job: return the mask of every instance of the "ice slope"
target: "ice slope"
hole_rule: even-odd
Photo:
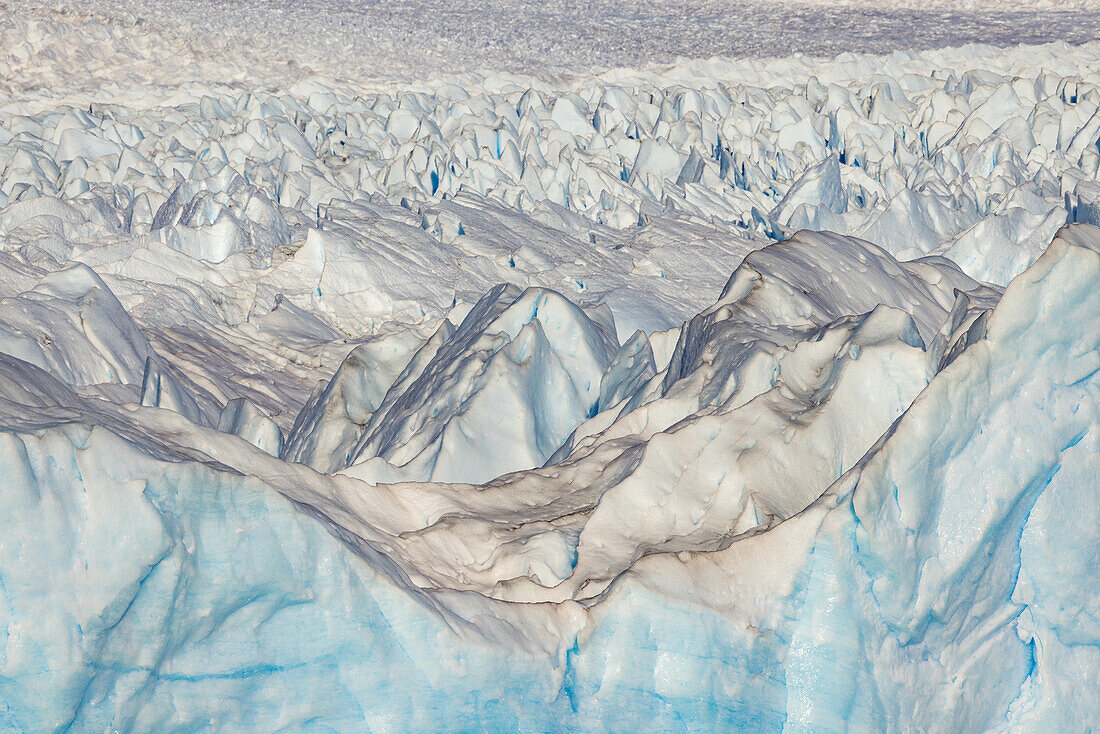
[[[36,369],[5,356],[5,392],[23,384],[31,394],[5,394],[4,401],[19,400],[25,434],[4,433],[4,525],[0,591],[4,639],[0,685],[0,727],[9,730],[255,730],[302,729],[375,730],[505,728],[547,729],[565,706],[553,703],[558,691],[553,644],[540,643],[534,629],[519,632],[482,600],[446,602],[450,593],[413,589],[394,566],[365,546],[354,553],[325,526],[259,481],[156,440],[157,416],[134,420],[155,437],[90,426],[115,421],[88,410],[74,423],[48,429],[59,417],[50,400],[62,399],[74,419],[81,401]],[[532,609],[527,614],[553,629],[575,626],[568,612]],[[471,677],[500,681],[480,695],[470,687]],[[247,443],[235,441],[234,451],[247,451]],[[545,705],[524,706],[532,698]]]
[[[456,329],[448,320],[413,353],[390,347],[396,336],[377,345],[360,345],[345,360],[335,376],[299,415],[290,439],[288,457],[330,472],[355,464],[355,476],[372,481],[434,480],[445,481],[487,481],[506,472],[543,464],[579,423],[599,409],[603,376],[617,350],[613,323],[598,323],[562,295],[550,290],[502,285],[490,290],[470,311]]]
[[[371,459],[385,460],[380,476],[387,479],[483,482],[513,470],[542,464],[582,420],[598,412],[602,378],[618,348],[613,323],[599,324],[559,293],[534,287],[521,292],[513,286],[495,287],[477,303],[459,326],[438,344],[428,343],[429,354],[415,354],[412,361],[425,364],[414,373],[406,370],[396,381],[367,425],[346,463],[358,466],[355,475],[365,479],[378,463]],[[445,333],[453,330],[445,320]]]
[[[292,465],[170,412],[78,397],[39,368],[4,356],[5,455],[5,526],[0,553],[5,635],[2,686],[6,724],[18,728],[298,728],[316,724],[342,729],[590,728],[597,720],[623,731],[644,723],[662,730],[757,728],[989,729],[1087,725],[1095,712],[1089,692],[1049,705],[1060,685],[1092,679],[1095,635],[1081,620],[1093,592],[1065,584],[1064,566],[1086,568],[1096,532],[1083,508],[1095,484],[1100,332],[1086,327],[1100,317],[1100,230],[1081,225],[1062,232],[1033,267],[1014,280],[985,320],[984,334],[936,374],[892,425],[871,432],[864,455],[778,520],[748,533],[713,533],[692,547],[651,545],[590,601],[514,605],[416,574],[419,526],[450,533],[449,559],[474,536],[460,518],[511,514],[514,535],[540,529],[515,549],[531,565],[552,561],[559,548],[545,539],[550,511],[569,517],[570,494],[595,492],[591,483],[562,490],[543,469],[511,477],[527,487],[426,484],[377,487]],[[881,306],[862,320],[833,327],[802,349],[862,341],[861,362],[880,379],[892,373],[873,360],[926,354],[898,337],[920,338],[911,315]],[[638,496],[616,509],[662,507]],[[515,566],[515,552],[495,558],[493,566]],[[476,574],[480,559],[471,552],[464,569]],[[601,472],[620,472],[622,459],[612,459]],[[797,347],[786,360],[807,367]],[[672,463],[679,451],[668,445],[661,455]],[[825,407],[841,400],[839,383]]]
[[[491,483],[493,500],[418,530],[413,542],[420,574],[446,584],[461,584],[497,596],[534,601],[592,597],[640,556],[659,549],[668,552],[697,549],[731,535],[758,529],[799,512],[862,455],[935,375],[948,344],[927,349],[918,324],[924,325],[932,345],[950,317],[923,278],[904,272],[886,251],[843,237],[805,233],[752,254],[733,275],[721,300],[684,326],[669,366],[638,385],[626,402],[609,406],[584,423],[540,471],[502,477]],[[975,305],[996,303],[998,293],[972,282],[949,264],[929,263],[929,269],[948,304],[957,289],[968,288]],[[456,542],[465,546],[462,556],[487,559],[472,567],[450,559]],[[538,525],[514,526],[536,501],[541,505]],[[344,473],[375,482],[377,476],[355,464]],[[487,421],[474,433],[491,444],[495,421]],[[541,563],[532,563],[531,543],[553,553]],[[523,433],[507,444],[512,451],[523,451]],[[475,395],[483,388],[474,381],[465,391]],[[949,335],[943,340],[960,341],[967,331]],[[535,500],[553,488],[553,501]],[[474,463],[488,448],[467,458]]]

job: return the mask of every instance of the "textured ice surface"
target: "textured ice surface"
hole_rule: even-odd
[[[288,86],[299,80],[320,75],[379,82],[404,81],[487,70],[517,74],[567,73],[578,77],[609,68],[671,63],[681,58],[770,57],[804,54],[825,57],[855,50],[877,53],[975,43],[1010,46],[1060,41],[1079,43],[1095,39],[1100,31],[1097,0],[838,0],[768,2],[763,0],[420,0],[399,3],[359,0],[127,0],[99,4],[69,0],[8,0],[9,11],[0,21],[9,64],[0,70],[0,79],[21,89],[59,82],[54,71],[84,59],[79,77],[65,74],[62,83],[100,94],[154,82],[173,88],[198,81]]]
[[[387,47],[363,51],[356,30],[382,7],[130,3],[117,9],[23,6],[4,17],[0,150],[0,731],[549,731],[1074,731],[1100,727],[1100,586],[1095,580],[1100,462],[1100,83],[1095,44],[965,48],[819,59],[715,60],[558,76],[557,51],[536,48],[493,71],[430,79],[394,54],[388,80],[363,81]],[[661,62],[690,25],[734,10],[700,3],[630,53],[610,44],[609,59]],[[452,22],[476,39],[517,20],[481,17],[462,4],[409,29],[404,46]],[[843,8],[769,7],[797,41],[797,18],[909,21],[861,5]],[[1030,11],[936,10],[1013,36]],[[455,73],[526,42],[527,29],[453,56]],[[643,25],[672,11],[660,4],[613,6]],[[580,8],[547,5],[563,37],[579,26]],[[1094,12],[1045,17],[1087,36]],[[334,10],[313,25],[295,22],[312,8]],[[218,51],[233,22],[244,35]],[[936,42],[915,25],[913,46]],[[331,29],[351,22],[345,46]]]
[[[1096,533],[1086,509],[1099,471],[1095,441],[1099,333],[1079,326],[1100,319],[1100,229],[1065,230],[1034,266],[1014,281],[987,318],[985,333],[920,390],[931,368],[910,314],[890,308],[813,336],[781,360],[776,386],[737,410],[696,413],[718,451],[724,433],[766,429],[768,411],[782,404],[787,431],[805,421],[790,405],[817,395],[819,416],[791,442],[780,441],[748,463],[734,453],[692,466],[699,444],[689,424],[625,442],[554,469],[517,474],[479,490],[461,485],[369,485],[288,464],[169,412],[80,398],[33,365],[4,356],[3,405],[16,419],[3,438],[5,522],[1,558],[6,636],[2,693],[8,726],[30,729],[53,728],[292,727],[320,719],[337,728],[544,728],[612,722],[613,728],[709,729],[717,726],[977,729],[1095,724],[1091,696],[1050,693],[1095,671],[1088,574]],[[750,476],[757,526],[732,525],[721,479],[706,476],[724,466]],[[851,361],[821,396],[820,370],[804,370],[839,345]],[[901,416],[886,432],[866,408],[880,409],[884,390],[898,390]],[[861,441],[871,449],[842,466],[822,463],[846,441]],[[489,597],[514,594],[567,599],[558,603],[512,604]],[[847,416],[845,429],[818,431],[830,411]],[[795,498],[788,490],[818,474],[820,487]],[[1066,566],[1081,569],[1080,585],[1066,589]]]

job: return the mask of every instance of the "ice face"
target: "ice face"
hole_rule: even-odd
[[[350,474],[372,482],[375,470],[392,482],[396,479],[483,482],[510,471],[542,465],[580,422],[598,410],[602,377],[618,347],[612,329],[592,321],[584,311],[556,292],[535,288],[520,292],[513,286],[503,285],[491,290],[471,311],[449,337],[430,347],[434,353],[415,379],[395,385],[384,401],[386,408],[373,414],[348,462]]]
[[[440,593],[414,589],[377,553],[377,564],[366,563],[317,521],[259,482],[192,462],[164,462],[107,432],[73,425],[40,438],[3,434],[4,541],[0,561],[5,635],[0,721],[5,729],[191,729],[212,724],[223,729],[306,727],[319,720],[338,728],[433,728],[444,708],[449,728],[547,728],[566,707],[554,703],[558,690],[555,654],[523,649],[540,643],[497,622],[483,634],[476,627],[505,616],[475,602],[475,609],[452,611],[439,601]],[[569,631],[569,615],[542,609],[543,624]],[[471,696],[473,678],[501,682]],[[543,705],[523,706],[526,696]]]
[[[44,274],[32,288],[6,300],[3,307],[4,322],[2,326],[3,351],[46,369],[73,385],[92,385],[102,383],[133,384],[140,381],[145,361],[153,352],[147,340],[130,318],[112,291],[93,270],[81,263],[68,268]]]
[[[644,457],[628,470],[614,457],[573,493],[603,490],[563,567],[552,518],[578,517],[554,473],[582,473],[580,460],[515,476],[474,496],[461,485],[409,485],[401,493],[299,468],[175,415],[81,398],[31,364],[4,357],[4,405],[21,405],[21,422],[4,434],[5,539],[0,567],[5,601],[4,716],[16,728],[189,727],[208,720],[227,726],[298,726],[319,717],[335,726],[426,726],[536,729],[608,718],[690,728],[892,726],[903,721],[933,728],[990,728],[1088,721],[1091,698],[1064,699],[1052,709],[1045,691],[1090,673],[1092,629],[1076,620],[1089,608],[1090,588],[1067,590],[1064,564],[1088,564],[1093,526],[1071,507],[1096,477],[1097,333],[1075,325],[1099,317],[1100,229],[1065,229],[1035,265],[1012,283],[988,318],[986,333],[935,376],[887,431],[844,395],[846,381],[881,397],[855,369],[886,379],[929,369],[912,318],[891,307],[831,327],[797,347],[781,362],[785,401],[820,393],[822,354],[861,352],[838,377],[803,435],[762,453],[772,459],[787,445],[803,466],[721,461],[745,471],[758,503],[766,496],[783,522],[743,534],[693,531],[676,545],[655,522],[656,503],[638,492],[658,485],[649,454],[667,469],[699,449],[684,426],[647,440]],[[547,598],[561,591],[552,574],[616,577],[586,612],[572,602],[515,604],[439,585],[441,561],[472,575],[526,573]],[[765,479],[789,470],[803,482],[822,448],[852,429],[821,431],[830,409],[870,428],[867,451],[826,488],[795,499]],[[510,537],[475,527],[494,515],[518,518]],[[685,484],[664,506],[691,515]],[[666,553],[638,529],[663,532]],[[702,512],[712,518],[730,503],[713,501]],[[475,559],[496,542],[489,569]],[[623,485],[648,472],[650,480],[623,492]],[[763,425],[710,414],[732,426]]]
[[[235,398],[227,403],[219,416],[217,427],[220,431],[238,436],[276,457],[281,457],[283,449],[283,435],[278,425],[245,398]]]
[[[908,728],[987,730],[1092,725],[1096,715],[1080,693],[1060,687],[1070,665],[1075,675],[1091,676],[1095,635],[1087,608],[1094,592],[1088,578],[1067,584],[1066,570],[1092,557],[1094,543],[1078,534],[1092,515],[1071,519],[1064,513],[1081,495],[1094,489],[1098,462],[1089,442],[1097,420],[1097,330],[1084,333],[1074,325],[1097,315],[1098,229],[1064,231],[1034,266],[1013,282],[990,317],[988,334],[937,376],[869,453],[805,511],[765,533],[737,540],[721,552],[650,556],[640,561],[592,611],[602,620],[574,658],[574,699],[592,710],[639,684],[629,671],[644,671],[645,687],[668,713],[688,711],[699,728],[893,729]],[[1018,355],[1029,355],[1027,368],[1013,362]],[[632,666],[607,665],[609,660],[631,660]]]
[[[9,68],[25,71],[0,105],[0,730],[335,730],[342,731],[1082,730],[1097,727],[1096,503],[1100,406],[1100,231],[1096,217],[1100,122],[1096,46],[976,47],[833,59],[711,60],[560,78],[486,73],[396,86],[292,68],[316,50],[305,42],[258,83],[234,54],[269,53],[236,45],[189,82],[137,74],[150,50],[93,13],[80,28],[61,11],[44,26],[0,19]],[[89,102],[78,79],[33,85],[77,52],[116,79]],[[174,50],[187,59],[210,38],[196,37]]]

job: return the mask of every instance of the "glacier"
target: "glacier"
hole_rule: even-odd
[[[699,411],[650,437],[611,438],[553,468],[521,470],[479,488],[453,484],[372,484],[291,464],[172,411],[82,397],[33,364],[5,355],[3,406],[14,418],[4,434],[4,540],[0,562],[6,635],[2,687],[6,725],[28,729],[308,728],[312,721],[339,728],[553,728],[605,720],[616,728],[892,728],[904,722],[930,728],[1075,727],[1096,715],[1087,692],[1065,699],[1060,689],[1087,677],[1097,663],[1088,567],[1097,543],[1088,508],[1100,467],[1096,443],[1100,333],[1078,325],[1100,323],[1100,229],[1080,224],[1066,229],[983,316],[982,336],[956,335],[973,343],[940,369],[911,315],[892,305],[812,331],[780,360],[776,387],[724,400],[730,411]],[[722,432],[750,432],[781,409],[777,439],[723,441]],[[831,410],[867,426],[864,436],[822,429]],[[721,461],[699,454],[698,424],[707,424],[710,454],[726,449]],[[811,423],[791,409],[800,397],[819,413]],[[745,475],[732,482],[712,476],[726,466]],[[1065,566],[1082,569],[1073,588],[1066,585]],[[735,342],[741,335],[721,331],[710,338]],[[881,405],[887,390],[898,394],[893,408]],[[947,312],[930,300],[916,307]]]
[[[660,57],[672,41],[658,33],[633,66],[562,70],[547,51],[544,67],[462,67],[484,51],[455,56],[454,76],[420,76],[397,55],[386,78],[371,77],[372,51],[323,41],[342,9],[285,48],[282,21],[302,10],[240,6],[234,21],[221,6],[128,3],[118,9],[54,10],[29,2],[0,23],[8,59],[0,67],[0,626],[0,731],[1076,731],[1100,728],[1100,585],[1093,572],[1100,546],[1100,71],[1097,42],[898,50],[762,59]],[[247,43],[221,48],[216,23],[239,23]],[[57,71],[81,57],[102,62],[85,76]],[[164,57],[195,58],[193,76],[173,74]]]

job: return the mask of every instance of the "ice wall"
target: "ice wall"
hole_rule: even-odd
[[[14,419],[3,434],[5,523],[0,550],[3,721],[11,728],[238,728],[507,729],[588,728],[598,720],[623,731],[644,723],[662,730],[875,728],[982,729],[1076,727],[1095,715],[1086,683],[1095,672],[1088,564],[1096,541],[1087,500],[1095,486],[1100,332],[1086,326],[1100,318],[1100,229],[1078,226],[1063,230],[1034,265],[1011,283],[968,347],[937,373],[911,317],[884,306],[816,333],[779,360],[789,393],[806,395],[793,380],[816,354],[861,351],[805,425],[834,425],[810,445],[857,438],[875,419],[842,395],[845,376],[861,364],[897,389],[913,374],[931,378],[899,416],[867,434],[855,460],[787,511],[757,527],[696,534],[691,544],[657,546],[632,531],[617,543],[639,544],[620,567],[607,559],[615,537],[595,509],[585,518],[573,575],[595,568],[585,537],[604,538],[600,569],[614,571],[600,589],[535,578],[523,589],[468,590],[427,577],[425,568],[445,557],[475,578],[485,563],[459,549],[478,538],[471,521],[511,516],[513,544],[490,562],[500,575],[517,572],[516,558],[551,571],[561,546],[545,536],[577,514],[570,494],[598,491],[599,481],[567,489],[553,479],[586,463],[574,459],[479,488],[450,484],[370,485],[284,463],[245,442],[161,409],[128,407],[79,396],[32,364],[4,356],[2,406]],[[652,530],[657,501],[607,480],[595,500],[624,527]],[[681,461],[678,425],[642,441],[666,466]],[[518,603],[490,598],[531,590],[544,587],[547,601]],[[666,510],[691,515],[691,496],[675,491],[664,499]],[[647,474],[650,491],[660,480],[643,459],[624,480]],[[620,456],[598,471],[623,476]],[[758,473],[749,483],[758,498],[768,495]],[[792,453],[815,455],[794,440]]]

